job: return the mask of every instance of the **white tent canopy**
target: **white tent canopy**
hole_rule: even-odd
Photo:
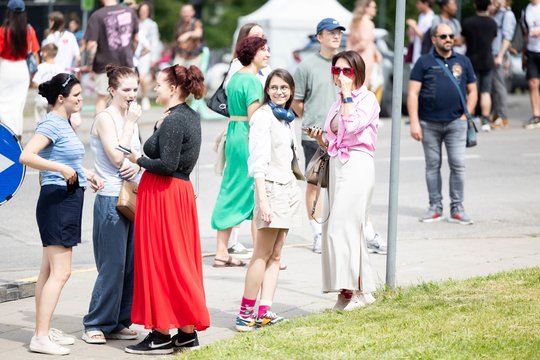
[[[263,27],[266,36],[271,50],[270,67],[275,68],[280,67],[290,69],[294,67],[293,51],[303,47],[308,41],[308,36],[315,34],[318,22],[324,18],[335,18],[343,27],[348,28],[351,22],[352,14],[335,0],[269,0],[267,3],[252,13],[239,18],[235,38],[241,26],[249,22],[257,23]]]

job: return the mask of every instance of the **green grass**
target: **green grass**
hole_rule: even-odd
[[[192,352],[178,355],[178,359],[469,359],[540,359],[540,268],[531,268],[460,281],[431,282],[377,294],[378,301],[373,305],[350,313],[330,311],[292,319],[288,322],[247,334],[238,334],[231,339],[220,341]]]

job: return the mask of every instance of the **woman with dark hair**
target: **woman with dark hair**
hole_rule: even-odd
[[[94,256],[98,273],[89,307],[88,313],[83,319],[84,331],[81,339],[90,344],[103,344],[108,339],[128,340],[137,338],[138,333],[130,329],[131,321],[131,308],[133,292],[133,248],[134,224],[120,213],[116,208],[123,181],[138,182],[141,167],[135,163],[141,152],[141,146],[137,122],[141,114],[141,108],[136,102],[138,87],[138,75],[130,68],[111,64],[106,67],[111,97],[110,106],[95,116],[95,120],[90,132],[90,141],[96,173],[104,180],[105,187],[98,192],[94,204],[93,235]],[[130,149],[131,154],[119,150]]]
[[[50,328],[51,319],[62,290],[71,273],[72,248],[81,242],[81,225],[84,189],[89,184],[95,192],[103,187],[103,181],[92,171],[82,168],[82,160],[85,152],[84,146],[74,132],[69,123],[69,116],[74,112],[79,111],[82,105],[81,87],[78,80],[71,75],[61,73],[39,85],[39,94],[46,98],[52,109],[37,125],[36,132],[24,149],[20,157],[20,162],[40,171],[41,190],[36,209],[36,216],[43,247],[42,263],[35,290],[36,306],[36,329],[30,343],[30,351],[47,354],[62,355],[70,354],[70,350],[60,345],[70,345],[74,343],[74,339],[55,329]]]
[[[264,31],[260,25],[256,23],[247,23],[240,28],[236,41],[236,45],[240,44],[242,40],[248,37],[254,37],[265,38]],[[234,52],[234,58],[231,63],[230,68],[226,76],[224,86],[227,87],[229,81],[234,74],[238,71],[244,67],[238,59],[237,47]],[[260,70],[256,75],[260,80],[263,87],[267,77],[271,70],[271,69],[268,65]]]
[[[205,93],[204,78],[199,68],[174,65],[160,72],[155,86],[156,102],[167,109],[164,117],[156,123],[153,134],[145,143],[143,149],[146,155],[137,159],[137,164],[145,169],[138,189],[135,219],[135,234],[134,291],[131,321],[152,330],[141,343],[125,347],[126,352],[136,354],[170,354],[176,348],[195,348],[199,346],[196,330],[204,330],[211,324],[206,304],[202,273],[202,261],[196,202],[190,175],[199,157],[201,142],[200,116],[186,104],[186,98],[192,95],[199,100]],[[169,331],[177,327],[179,332],[171,338]]]
[[[7,6],[6,17],[4,22],[0,29],[0,121],[9,127],[20,140],[22,136],[23,128],[23,112],[29,86],[30,82],[30,76],[26,61],[27,55],[31,52],[35,59],[36,63],[39,63],[38,50],[39,52],[39,44],[33,27],[27,23],[27,16],[25,10],[25,3],[21,0],[9,0]]]
[[[239,229],[239,225],[232,229],[227,246],[228,250],[228,254],[240,258],[250,258],[252,254],[252,249],[247,249],[242,243],[238,242]],[[247,37],[254,37],[265,38],[265,36],[262,28],[259,24],[253,23],[247,23],[240,28],[235,44],[238,44]],[[234,54],[235,58],[231,62],[230,67],[226,75],[224,82],[225,91],[230,79],[237,72],[244,67],[238,59],[238,55],[235,48]],[[262,86],[264,86],[267,77],[271,70],[270,66],[266,66],[258,71],[256,75],[261,82]],[[225,238],[220,238],[219,241],[225,241]],[[256,235],[253,232],[252,235]]]
[[[230,120],[227,130],[227,139],[225,145],[225,152],[226,162],[219,194],[212,215],[212,227],[218,231],[217,238],[217,248],[213,267],[245,266],[244,262],[229,255],[227,249],[227,244],[233,228],[246,220],[251,220],[254,206],[253,189],[253,179],[248,177],[248,167],[247,163],[249,154],[248,139],[250,118],[260,105],[263,93],[262,85],[256,74],[263,68],[267,66],[270,55],[266,40],[259,37],[247,37],[238,44],[237,50],[238,58],[244,67],[233,75],[227,87]]]
[[[277,323],[285,319],[271,311],[272,304],[279,274],[281,253],[289,228],[299,223],[300,205],[300,191],[292,168],[297,162],[295,151],[294,114],[290,109],[295,88],[293,78],[286,70],[278,69],[269,73],[264,90],[263,105],[255,111],[250,121],[248,173],[255,181],[255,201],[254,220],[258,229],[252,258],[246,274],[244,291],[240,309],[235,324],[237,330],[242,332]],[[255,314],[254,308],[259,292],[260,296],[258,312]]]
[[[67,30],[66,32],[64,16],[60,11],[55,11],[50,13],[48,18],[49,22],[49,32],[42,44],[45,45],[49,43],[53,43],[58,47],[58,51],[54,61],[58,65],[62,68],[64,72],[73,73],[73,68],[78,67],[80,63],[80,51],[79,46],[74,34]]]
[[[332,106],[328,114],[324,129],[312,128],[308,129],[308,135],[315,139],[330,154],[329,200],[329,217],[323,228],[322,255],[323,283],[323,292],[339,292],[338,299],[334,309],[342,309],[348,311],[370,304],[375,301],[371,293],[376,290],[372,268],[369,261],[365,235],[365,226],[369,210],[374,182],[374,162],[373,158],[376,146],[380,108],[374,94],[365,87],[365,65],[360,55],[353,51],[344,51],[333,56],[331,71],[334,82],[341,90],[339,99]]]

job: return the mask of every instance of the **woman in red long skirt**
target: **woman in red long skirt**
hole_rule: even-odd
[[[167,109],[163,118],[156,123],[153,134],[142,147],[146,155],[138,158],[137,163],[146,170],[142,175],[137,196],[135,222],[134,292],[132,310],[132,321],[152,330],[141,343],[125,347],[126,352],[136,354],[169,354],[179,348],[195,348],[199,345],[196,330],[205,330],[210,323],[204,292],[198,220],[194,191],[189,177],[198,159],[201,143],[200,116],[184,102],[191,93],[198,99],[202,97],[204,90],[204,77],[197,66],[186,67],[175,65],[165,69],[159,74],[156,87],[156,102]],[[170,330],[178,328],[177,334],[171,337]]]

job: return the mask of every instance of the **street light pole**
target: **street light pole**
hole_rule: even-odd
[[[400,149],[401,123],[403,72],[403,56],[405,29],[405,0],[397,0],[396,3],[395,39],[393,73],[392,116],[391,150],[390,169],[389,199],[388,222],[388,244],[386,270],[386,284],[391,289],[395,289],[396,259],[396,248],[398,200]]]

